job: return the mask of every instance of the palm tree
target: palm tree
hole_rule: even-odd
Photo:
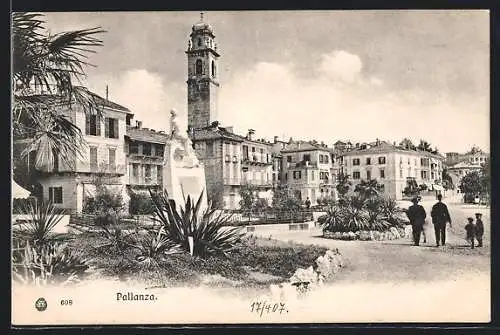
[[[358,193],[362,199],[368,199],[379,195],[382,187],[382,185],[378,183],[376,179],[372,179],[368,180],[363,180],[358,184],[356,186],[354,191]]]
[[[416,148],[412,141],[408,138],[404,138],[399,144],[399,146],[407,150],[414,150]]]
[[[94,36],[105,31],[99,28],[84,29],[52,35],[45,33],[43,14],[21,13],[14,13],[12,17],[13,71],[13,121],[12,126],[14,143],[25,143],[20,157],[24,157],[32,151],[36,152],[35,166],[39,170],[42,166],[53,167],[55,155],[59,156],[63,162],[71,164],[77,156],[81,154],[82,144],[85,144],[81,131],[66,114],[76,104],[87,113],[100,113],[101,107],[93,95],[84,87],[75,85],[75,81],[79,82],[85,75],[83,66],[92,65],[87,62],[87,54],[95,52],[92,48],[102,46],[102,41]]]
[[[337,179],[337,183],[336,188],[339,195],[339,197],[343,199],[348,192],[350,187],[352,184],[350,180],[349,179],[349,175],[345,174],[341,172],[341,173],[338,174]]]

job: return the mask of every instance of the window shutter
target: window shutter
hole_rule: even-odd
[[[61,204],[63,203],[62,198],[62,187],[57,187],[59,188],[55,188],[56,193],[55,195],[55,199],[56,201],[54,202]]]
[[[114,132],[114,138],[117,138],[118,140],[119,136],[118,119],[112,119],[113,123],[114,130],[113,134]]]
[[[90,120],[91,116],[87,114],[85,116],[85,134],[88,135],[90,134]]]
[[[101,117],[98,115],[96,115],[96,136],[101,136]]]
[[[49,187],[49,201],[53,203],[53,188],[51,187]]]
[[[108,138],[109,138],[109,118],[106,117],[105,120],[105,137]]]

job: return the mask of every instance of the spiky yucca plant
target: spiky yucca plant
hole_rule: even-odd
[[[162,225],[167,238],[177,243],[186,252],[190,252],[189,237],[193,237],[193,256],[206,257],[212,254],[218,254],[227,255],[227,251],[229,251],[239,244],[243,235],[241,228],[231,228],[227,226],[230,221],[230,217],[223,213],[216,214],[216,210],[210,203],[208,207],[204,212],[200,214],[200,210],[204,192],[202,191],[196,202],[188,195],[184,205],[178,210],[174,200],[170,199],[166,191],[154,193],[150,189],[150,194],[154,205],[154,209],[156,216],[152,219]]]
[[[18,225],[14,231],[15,236],[31,242],[35,246],[41,245],[45,244],[54,238],[53,230],[58,223],[60,222],[64,215],[64,210],[56,207],[51,202],[39,202],[35,203],[31,202],[21,204],[20,212],[28,216],[28,220],[22,224]]]
[[[69,284],[78,281],[89,267],[87,260],[81,258],[73,253],[71,249],[64,243],[55,242],[47,243],[42,246],[34,247],[28,240],[23,243],[19,243],[13,248],[12,261],[13,279],[19,282],[26,284],[44,285],[51,284]]]

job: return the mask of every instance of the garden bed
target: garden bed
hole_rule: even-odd
[[[403,238],[407,238],[411,236],[411,225],[406,226],[401,228],[392,227],[391,229],[385,231],[365,230],[353,232],[337,232],[323,231],[323,237],[326,238],[342,240],[354,240],[369,241],[373,240],[377,241],[392,240]]]
[[[229,252],[226,258],[219,257],[195,258],[186,253],[180,253],[168,255],[156,266],[146,267],[135,261],[136,253],[132,250],[127,250],[122,254],[110,248],[99,249],[99,247],[106,244],[107,240],[95,233],[86,232],[77,235],[69,242],[72,249],[84,258],[91,259],[91,265],[101,276],[123,280],[139,281],[148,286],[160,286],[164,287],[181,286],[195,286],[204,285],[221,287],[220,285],[261,287],[288,281],[298,268],[306,268],[315,265],[315,260],[320,256],[324,255],[327,249],[321,247],[281,242],[252,236],[245,239],[241,247]]]

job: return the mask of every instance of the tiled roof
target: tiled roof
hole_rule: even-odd
[[[116,103],[106,99],[92,92],[90,92],[90,93],[96,102],[100,105],[118,110],[120,110],[126,112],[130,114],[131,112],[129,109]]]
[[[380,141],[378,145],[374,142],[375,143],[370,143],[367,147],[363,149],[359,148],[354,148],[354,149],[343,154],[345,156],[364,154],[380,153],[395,152],[395,151],[405,153],[420,155],[430,156],[435,158],[444,159],[441,155],[433,154],[429,152],[418,150],[408,150],[398,146],[389,143],[385,141]]]
[[[240,142],[243,142],[245,139],[245,137],[235,134],[226,130],[222,127],[208,127],[206,128],[198,129],[194,130],[193,138],[192,136],[193,141],[201,140],[214,139],[219,139],[224,138]]]
[[[465,168],[480,169],[481,167],[481,166],[476,164],[472,164],[467,161],[462,161],[448,167],[448,169],[458,169]]]
[[[142,128],[129,127],[126,132],[126,136],[133,140],[138,141],[165,144],[169,136],[165,133],[162,133],[148,129]]]
[[[321,144],[315,144],[305,141],[300,141],[296,142],[293,142],[289,144],[286,145],[285,149],[281,150],[281,152],[295,152],[304,151],[321,150],[326,151],[333,152],[333,149],[326,147],[321,146]]]

